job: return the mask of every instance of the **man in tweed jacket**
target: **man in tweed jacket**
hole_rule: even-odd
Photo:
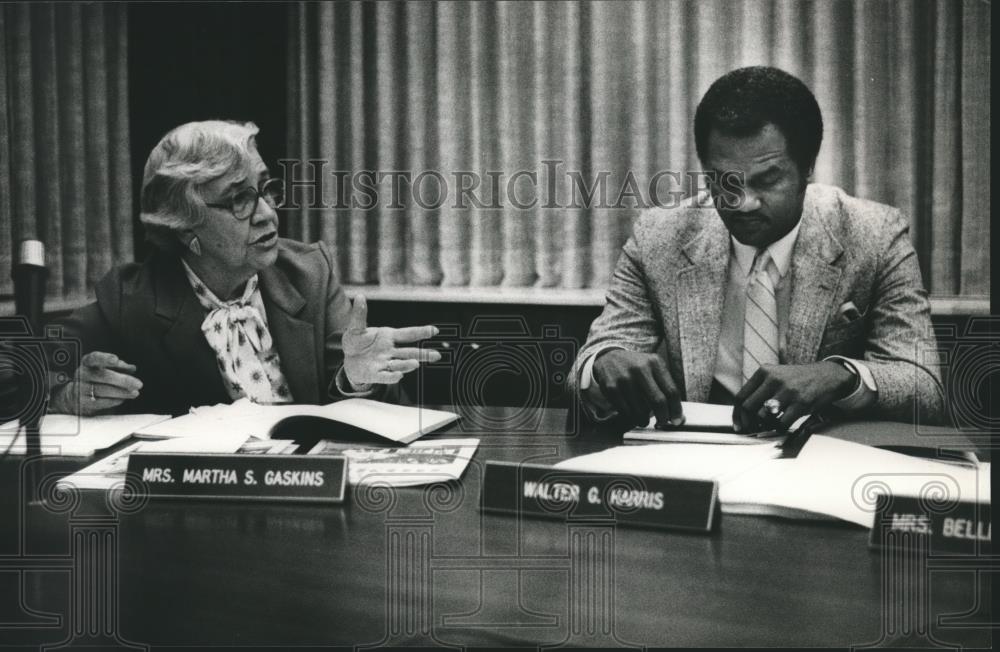
[[[675,209],[653,209],[640,215],[614,272],[603,313],[594,322],[571,377],[587,412],[598,421],[619,415],[627,424],[644,425],[653,413],[660,422],[683,423],[681,400],[732,404],[735,429],[747,432],[764,426],[770,412],[764,403],[773,398],[780,426],[787,427],[802,415],[833,410],[877,419],[939,421],[943,410],[943,395],[936,365],[929,307],[905,218],[895,208],[852,197],[838,188],[808,183],[822,137],[822,115],[811,92],[797,79],[774,68],[755,67],[732,71],[715,82],[700,103],[694,120],[698,155],[710,177],[709,189]],[[744,320],[751,266],[765,250],[773,264],[777,363],[761,364],[749,376],[744,364]]]

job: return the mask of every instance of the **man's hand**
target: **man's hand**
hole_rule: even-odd
[[[679,394],[664,361],[656,354],[635,352],[619,349],[612,349],[598,354],[593,365],[593,375],[604,395],[615,409],[637,427],[644,427],[648,425],[650,413],[655,414],[658,422],[677,426],[683,424],[684,419]]]
[[[54,393],[49,405],[49,412],[88,416],[117,406],[128,400],[136,398],[143,383],[131,374],[136,371],[136,367],[121,360],[113,354],[99,351],[94,351],[84,355],[73,379]]]
[[[367,306],[365,296],[359,295],[355,298],[350,314],[349,327],[343,337],[344,371],[353,386],[369,384],[394,384],[399,382],[405,374],[418,368],[421,362],[437,362],[441,357],[437,351],[412,347],[397,348],[396,344],[411,343],[430,338],[438,333],[438,329],[431,325],[403,328],[367,327]]]
[[[733,418],[735,428],[740,432],[752,432],[773,428],[774,420],[763,406],[764,402],[772,398],[779,401],[783,413],[777,421],[780,428],[786,430],[800,417],[817,411],[848,394],[856,381],[854,374],[840,364],[830,361],[822,361],[799,365],[763,365],[735,395]]]

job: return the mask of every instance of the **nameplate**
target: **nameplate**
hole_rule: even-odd
[[[708,481],[656,478],[629,475],[580,472],[541,465],[498,462],[486,462],[481,506],[485,511],[542,517],[571,522],[605,522],[624,525],[709,532],[713,529],[718,511],[717,482]]]
[[[945,506],[915,497],[890,496],[885,494],[877,496],[875,519],[869,543],[871,547],[901,548],[914,546],[918,539],[922,545],[928,545],[930,552],[948,554],[991,555],[991,526],[990,505],[971,502],[960,502]]]
[[[344,500],[347,474],[346,469],[347,460],[340,456],[247,455],[162,453],[135,452],[130,455],[127,470],[130,477],[141,481],[144,488],[151,497],[170,498],[254,500],[326,503],[340,503]]]

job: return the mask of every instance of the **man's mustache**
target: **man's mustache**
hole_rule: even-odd
[[[723,215],[727,219],[738,221],[763,220],[769,219],[766,215],[758,212],[746,213],[740,212],[734,209],[730,209],[721,211]]]

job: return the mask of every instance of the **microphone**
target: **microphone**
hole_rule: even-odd
[[[38,240],[30,239],[21,242],[12,272],[14,291],[15,312],[27,320],[29,338],[42,338],[43,326],[42,320],[48,270],[45,265],[44,243]],[[46,362],[41,347],[39,347],[35,366],[37,373],[22,373],[17,391],[21,408],[21,425],[25,428],[26,451],[30,456],[40,453],[40,441],[39,426],[48,398],[39,399],[37,385],[44,387],[47,383]],[[41,377],[32,378],[28,376],[40,374]]]
[[[19,251],[12,272],[14,287],[15,312],[27,319],[32,334],[40,335],[42,331],[42,319],[48,274],[48,270],[45,264],[45,244],[38,240],[25,240],[20,243]]]

